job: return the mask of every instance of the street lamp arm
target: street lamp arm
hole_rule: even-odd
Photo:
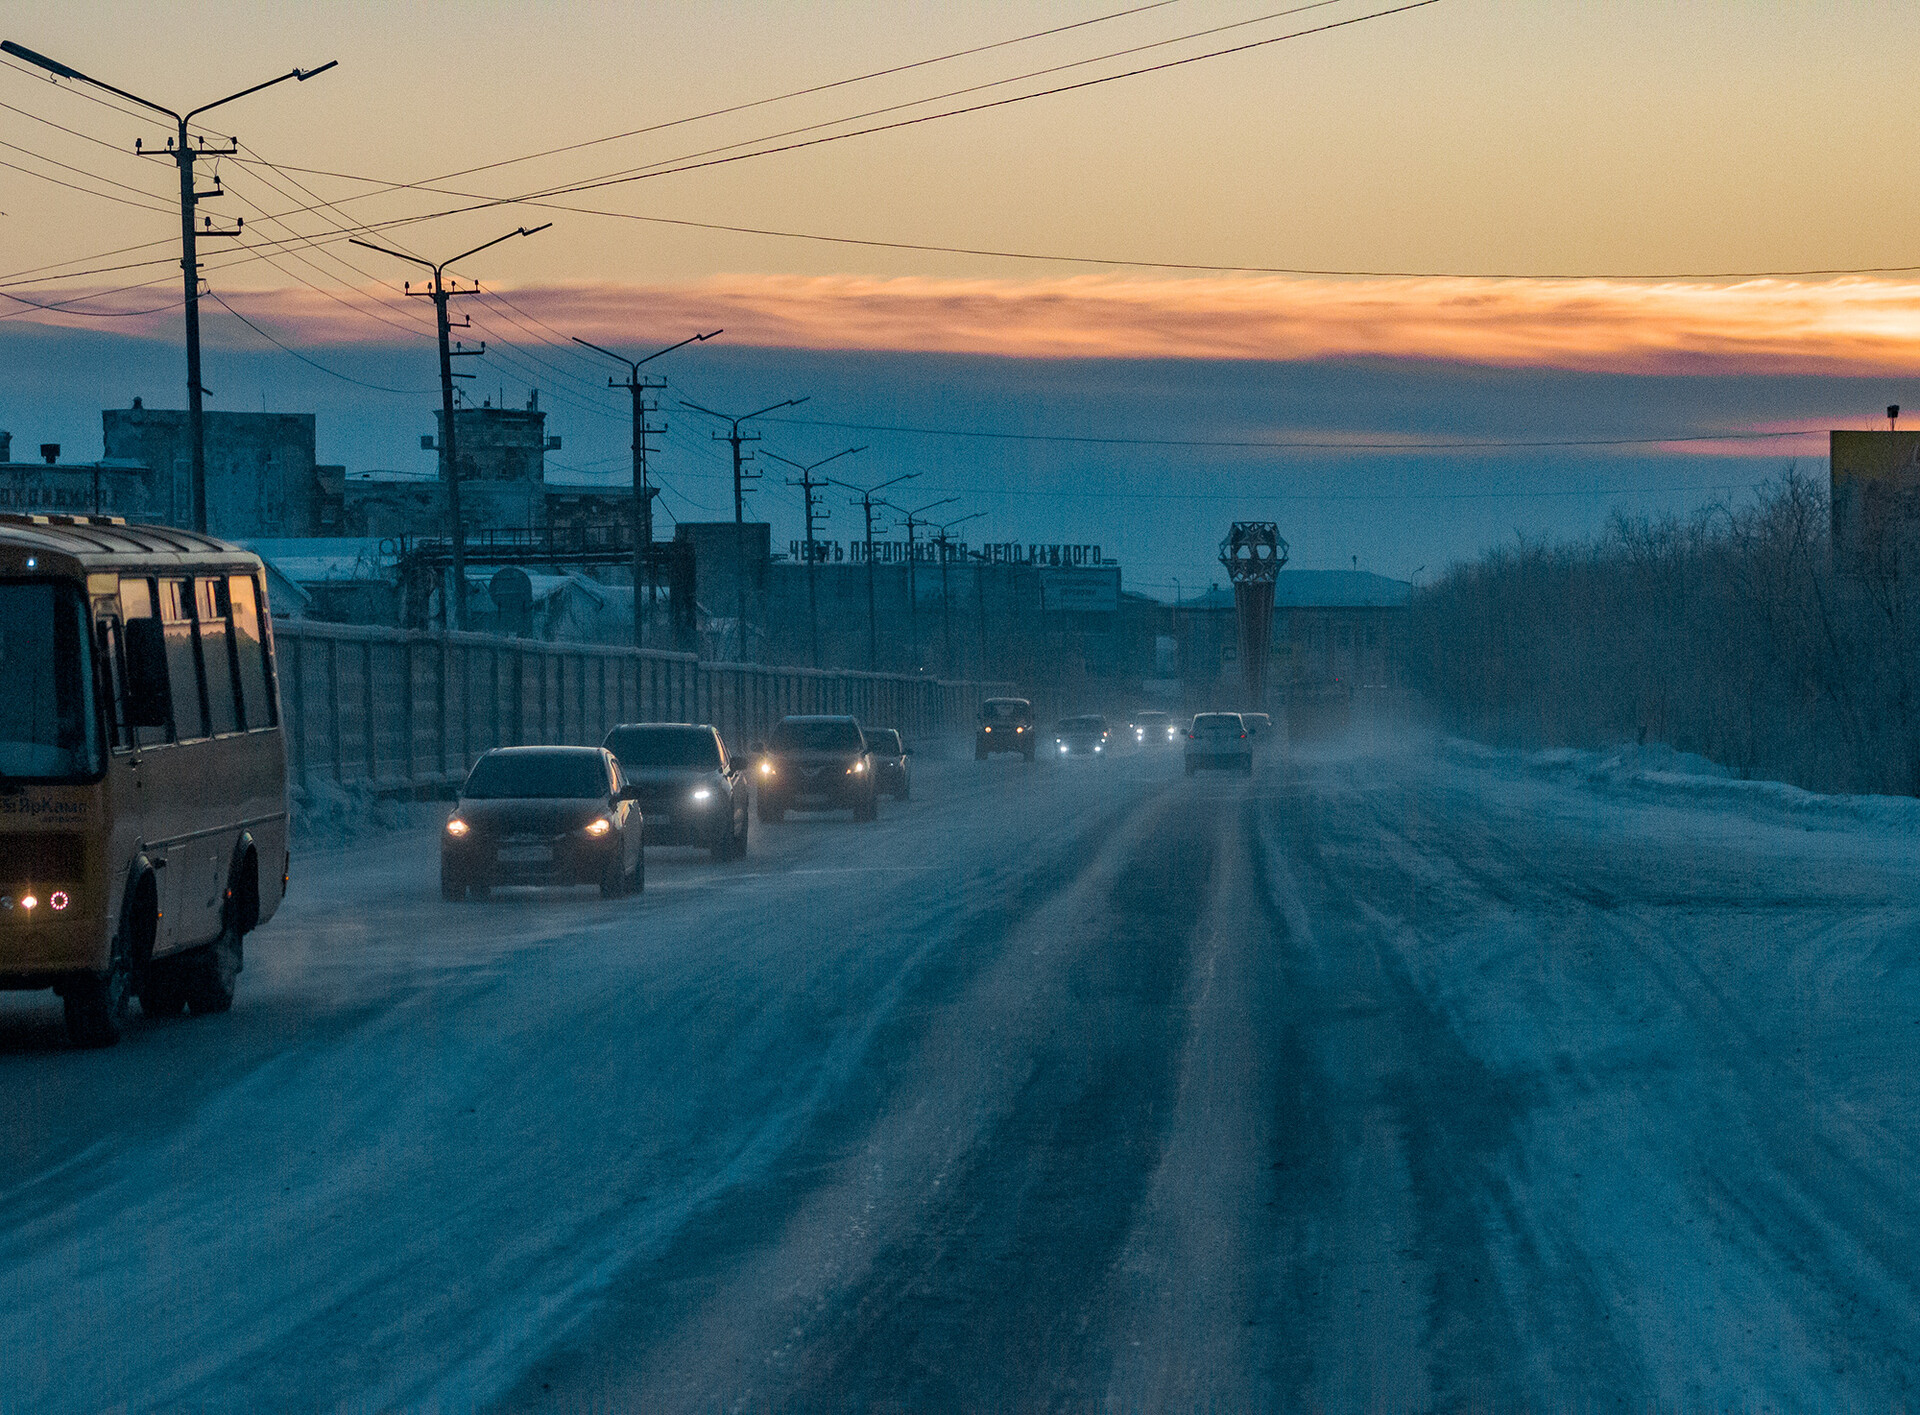
[[[198,115],[290,79],[303,82],[336,66],[339,61],[333,60],[315,69],[303,70],[296,68],[291,71],[192,110],[179,120],[183,123],[192,121]]]
[[[734,423],[740,421],[727,415],[683,399],[677,401],[684,407],[707,414],[723,421]]]
[[[943,535],[953,527],[987,514],[983,511],[972,513],[941,525],[940,530]]]
[[[9,40],[0,42],[0,51],[33,64],[55,75],[89,84],[174,119],[177,124],[184,121],[180,115],[169,109],[85,74]]]
[[[743,422],[759,417],[767,413],[786,407],[797,406],[811,400],[809,395],[796,399],[789,399],[763,408],[743,416],[736,421]]]
[[[630,361],[636,369],[640,365],[678,349],[690,343],[708,340],[724,333],[724,329],[702,334],[696,334],[675,344],[636,361]]]
[[[441,267],[424,258],[402,252],[354,237],[349,237],[350,243],[406,261],[420,265],[437,273]]]
[[[453,257],[442,263],[442,267],[450,266],[514,237],[534,235],[550,228],[553,223],[549,222],[532,229],[522,227],[498,237],[459,255]]]
[[[578,336],[572,336],[572,341],[603,354],[636,370],[638,365],[636,361],[630,360],[621,355]]]

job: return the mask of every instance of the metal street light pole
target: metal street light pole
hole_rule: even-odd
[[[813,480],[812,471],[839,458],[866,450],[865,446],[845,449],[806,466],[769,451],[767,455],[802,472],[802,478],[797,482],[787,479],[788,486],[798,485],[802,487],[805,502],[806,562],[811,635],[811,661],[814,668],[821,668],[819,621],[817,606],[817,555],[815,537],[815,518],[830,516],[830,512],[817,510],[816,488],[829,484],[827,479]]]
[[[437,264],[423,258],[352,237],[350,243],[426,267],[433,273],[432,289],[413,293],[409,286],[403,287],[408,295],[418,294],[431,298],[435,304],[442,394],[442,474],[447,490],[452,569],[451,604],[445,620],[456,629],[466,629],[465,545],[459,493],[460,472],[457,451],[451,358],[485,353],[484,344],[476,351],[450,349],[448,302],[453,295],[474,293],[446,288],[443,273],[448,266],[517,236],[530,236],[550,228],[551,222],[536,228],[521,227]]]
[[[918,662],[917,612],[917,596],[916,527],[927,523],[919,519],[920,513],[954,501],[956,497],[946,497],[912,511],[903,512],[908,535],[908,596],[910,640],[909,667],[917,670]]]
[[[933,539],[940,547],[941,581],[943,613],[943,629],[945,673],[950,680],[954,675],[954,662],[952,637],[951,604],[948,583],[948,567],[950,556],[950,544],[949,533],[952,527],[985,514],[977,512],[944,524],[939,529],[939,534]]]
[[[744,571],[743,532],[737,529],[744,524],[743,481],[759,475],[743,472],[742,442],[759,441],[758,434],[741,434],[741,424],[782,408],[796,406],[809,401],[810,395],[795,399],[789,399],[737,417],[680,399],[681,405],[717,418],[730,424],[728,433],[713,433],[715,440],[726,440],[731,444],[735,509],[735,559],[739,661],[747,661],[746,589]]]
[[[575,335],[572,340],[630,367],[630,379],[623,385],[609,380],[609,387],[625,387],[630,391],[632,406],[632,466],[634,509],[633,591],[634,595],[633,631],[635,648],[644,647],[646,611],[641,607],[640,588],[643,569],[647,580],[649,606],[655,601],[655,578],[653,570],[653,532],[651,502],[657,491],[647,482],[647,434],[667,431],[665,424],[649,428],[644,415],[659,405],[648,405],[644,396],[648,391],[666,388],[665,380],[643,380],[638,372],[642,365],[694,342],[701,342],[725,332],[718,330],[703,334],[697,334],[635,361]]]
[[[846,489],[860,493],[860,501],[853,503],[863,506],[865,518],[865,553],[867,565],[867,587],[869,642],[869,671],[878,671],[877,634],[872,527],[872,514],[875,504],[873,493],[900,482],[917,477],[918,473],[905,473],[870,487],[862,487],[832,478],[827,480]]]
[[[199,200],[223,195],[217,184],[212,192],[197,192],[192,167],[199,157],[229,155],[237,151],[236,142],[225,148],[194,147],[189,141],[188,124],[199,115],[290,79],[303,82],[336,66],[335,60],[310,70],[296,69],[181,114],[95,78],[10,41],[0,41],[0,51],[38,66],[57,77],[89,84],[174,120],[178,136],[169,140],[166,154],[179,168],[186,351],[187,352],[193,529],[204,534],[208,529],[205,471],[205,445],[198,300],[197,236],[239,236],[243,220],[231,230],[213,229],[210,217],[205,231],[195,232],[194,215]],[[145,155],[142,143],[136,141],[136,152]]]

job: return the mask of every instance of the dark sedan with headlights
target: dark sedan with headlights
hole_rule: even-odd
[[[877,790],[886,791],[897,801],[909,800],[911,790],[908,759],[911,751],[905,747],[896,729],[863,728]]]
[[[595,747],[515,747],[490,750],[474,764],[442,833],[441,880],[443,898],[458,899],[470,893],[482,897],[494,885],[597,884],[606,897],[619,897],[644,888],[643,813],[634,803],[638,792],[626,782],[614,754]]]
[[[1099,715],[1082,715],[1062,719],[1055,724],[1053,741],[1056,753],[1062,756],[1076,755],[1093,756],[1105,755],[1111,738],[1110,730],[1104,717]]]
[[[636,789],[645,820],[645,841],[651,845],[683,845],[707,848],[717,861],[742,859],[746,855],[749,829],[749,788],[738,762],[730,757],[720,733],[713,726],[678,723],[641,723],[616,726],[602,744],[615,755],[628,782]]]
[[[766,745],[755,747],[759,757],[755,770],[758,816],[763,823],[780,823],[789,810],[852,810],[855,821],[871,821],[877,818],[875,779],[864,733],[851,716],[789,716],[777,722]]]

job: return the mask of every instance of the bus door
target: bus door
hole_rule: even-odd
[[[130,627],[135,619],[156,619],[162,643],[170,712],[165,726],[140,729],[137,769],[147,852],[159,872],[160,921],[156,954],[207,941],[219,926],[208,918],[207,856],[217,843],[206,833],[214,823],[204,802],[219,799],[218,783],[208,777],[214,765],[200,746],[210,734],[195,639],[193,615],[193,581],[184,578],[132,581],[122,578],[122,603],[129,636],[143,631]]]
[[[139,730],[130,722],[125,645],[116,586],[111,599],[95,598],[95,634],[99,666],[95,681],[100,685],[102,726],[109,749],[106,776],[103,786],[106,829],[105,855],[100,865],[105,873],[99,884],[106,889],[111,908],[120,908],[129,866],[144,837],[144,792],[140,785]]]

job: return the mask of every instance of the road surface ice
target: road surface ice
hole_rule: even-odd
[[[758,827],[742,865],[658,850],[642,898],[514,891],[462,905],[439,900],[431,828],[296,857],[288,905],[252,940],[235,1010],[224,1017],[141,1023],[112,1051],[67,1051],[50,995],[0,995],[0,1409],[1268,1409],[1907,1406],[1920,1367],[1919,822],[1906,802],[1850,803],[1569,753],[1524,757],[1423,740],[1267,755],[1253,778],[1182,775],[1175,753],[1072,763],[921,762],[914,798],[859,826],[840,816]]]

